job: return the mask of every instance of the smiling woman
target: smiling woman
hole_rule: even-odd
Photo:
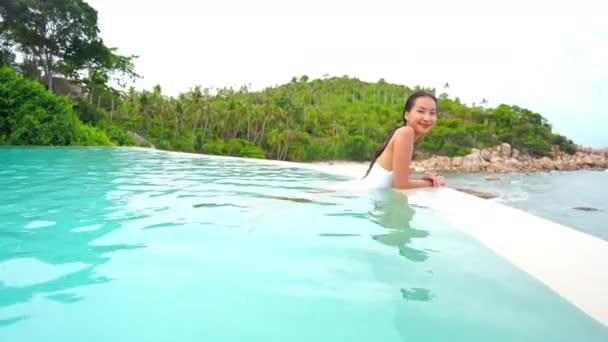
[[[420,137],[429,132],[436,122],[437,100],[432,94],[422,91],[418,91],[409,96],[405,104],[403,112],[403,126],[391,131],[381,148],[377,150],[366,174],[363,179],[363,183],[368,186],[391,187],[404,189],[436,186],[442,186],[446,183],[443,178],[430,174],[425,176],[421,179],[410,179],[409,176],[414,144]]]

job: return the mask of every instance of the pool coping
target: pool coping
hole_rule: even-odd
[[[496,202],[483,199],[449,188],[425,188],[410,190],[395,190],[407,196],[410,204],[426,206],[457,228],[479,241],[495,253],[538,280],[597,321],[608,326],[608,242],[572,228]],[[354,174],[342,168],[331,168],[331,166],[308,163],[187,153],[187,152],[162,151],[173,154],[196,155],[201,157],[234,160],[244,160],[264,164],[300,168],[352,179]],[[143,148],[154,151],[158,150]]]

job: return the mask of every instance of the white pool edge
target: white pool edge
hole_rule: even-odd
[[[482,243],[497,254],[538,280],[594,319],[608,326],[608,242],[577,230],[499,203],[482,199],[448,188],[441,189],[424,189],[403,191],[408,197],[410,203],[426,206],[434,210],[444,219]]]

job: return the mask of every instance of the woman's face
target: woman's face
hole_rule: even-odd
[[[410,111],[405,113],[405,117],[407,120],[407,125],[413,128],[417,136],[425,135],[436,123],[436,104],[432,98],[426,97],[421,97],[416,99],[414,104]]]

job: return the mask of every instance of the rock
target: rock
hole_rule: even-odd
[[[436,158],[436,167],[437,171],[447,171],[451,170],[451,160],[449,157],[445,156],[440,156]]]
[[[514,158],[511,158],[505,161],[505,165],[512,171],[520,171],[522,168],[522,163],[518,160]]]
[[[518,160],[520,163],[520,171],[528,171],[532,170],[532,166],[531,162],[527,161],[522,161]]]
[[[533,157],[514,148],[507,143],[503,143],[490,148],[481,149],[473,148],[470,154],[463,157],[457,157],[451,158],[443,156],[435,156],[431,158],[413,163],[417,172],[436,171],[487,172],[493,173],[512,172],[529,172],[553,170],[569,171],[581,169],[608,169],[608,151],[591,149],[579,146],[577,152],[573,155],[560,151],[558,147],[552,147],[552,158],[545,157],[541,158]]]
[[[522,163],[515,159],[511,158],[507,159],[503,159],[499,157],[496,157],[491,159],[490,165],[485,169],[489,172],[515,172],[520,171],[523,167]]]
[[[566,171],[573,171],[578,169],[576,163],[574,162],[566,162],[563,167],[563,170]]]
[[[490,161],[491,157],[491,151],[486,149],[483,149],[480,154],[483,160]]]
[[[593,164],[593,159],[588,155],[582,155],[577,158],[576,164],[580,166],[592,166]]]
[[[555,168],[554,162],[549,158],[547,157],[542,157],[538,162],[539,171],[540,170],[554,170]]]
[[[473,152],[466,156],[462,158],[462,164],[461,168],[463,171],[472,172],[478,172],[482,170],[482,166],[481,164],[483,160],[478,149],[473,149]]]
[[[485,180],[492,181],[494,181],[499,180],[498,176],[495,174],[488,174],[485,178]]]
[[[493,194],[479,191],[470,189],[461,188],[457,188],[456,190],[472,195],[485,199],[490,199],[498,197],[498,196]]]
[[[519,150],[515,149],[513,149],[512,154],[512,158],[517,159],[520,155],[520,154]]]
[[[600,211],[596,208],[588,207],[575,207],[572,209],[583,211]]]
[[[452,164],[451,162],[452,167],[457,168],[458,168],[462,165],[463,159],[463,157],[454,157],[452,160]]]
[[[500,145],[501,155],[504,158],[509,158],[512,156],[511,152],[512,150],[510,145],[506,143],[504,143]]]
[[[486,169],[487,172],[495,173],[499,173],[504,172],[502,166],[501,168],[500,164],[490,164]]]
[[[427,171],[424,166],[420,163],[418,163],[411,166],[410,171],[413,167],[415,173],[422,173]]]
[[[74,100],[86,100],[86,95],[84,91],[76,82],[60,77],[53,77],[53,93],[57,95],[64,96],[64,95]],[[48,89],[48,76],[44,75],[40,81]]]
[[[429,159],[425,160],[421,162],[421,166],[427,171],[447,171],[451,170],[451,159],[446,156],[434,156]]]
[[[431,171],[431,170],[434,166],[434,161],[431,157],[431,159],[428,159],[420,161],[419,164],[420,168],[424,171]]]
[[[583,154],[588,154],[592,152],[592,149],[590,148],[578,145],[577,147],[577,151],[580,152],[585,153]]]
[[[493,163],[487,167],[486,170],[487,172],[498,173],[502,173],[507,172],[509,171],[505,164],[501,163]]]
[[[597,168],[605,168],[606,163],[606,159],[603,155],[597,154],[593,154],[589,157],[591,158],[592,162],[591,166]]]
[[[147,140],[136,133],[131,131],[127,131],[127,133],[133,137],[138,145],[145,147],[153,147],[154,149],[154,146],[147,141]]]
[[[517,159],[520,161],[529,161],[533,160],[531,156],[530,155],[526,153],[527,154],[520,154],[520,157]]]

